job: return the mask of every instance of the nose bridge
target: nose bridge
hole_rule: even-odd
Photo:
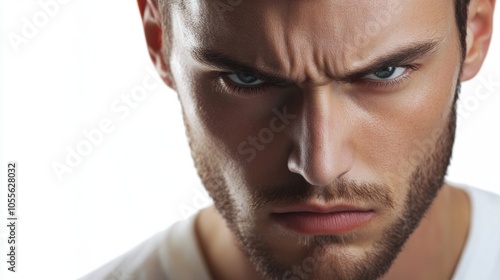
[[[303,176],[310,184],[318,186],[324,186],[329,184],[336,178],[348,171],[352,160],[349,156],[350,152],[347,146],[347,120],[340,95],[335,95],[331,86],[323,86],[311,90],[305,91],[303,97],[300,118],[297,124],[295,136],[295,145],[289,157],[288,166],[290,170]]]

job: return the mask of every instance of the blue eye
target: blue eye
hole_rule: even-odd
[[[235,74],[230,74],[226,77],[234,83],[240,86],[253,86],[260,85],[265,83],[265,81],[260,79],[252,75],[248,75],[244,73],[233,73]]]
[[[391,80],[399,78],[400,76],[404,74],[404,73],[408,67],[386,67],[380,69],[376,71],[371,74],[367,75],[363,78],[373,80]]]

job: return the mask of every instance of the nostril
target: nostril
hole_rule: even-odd
[[[302,174],[302,172],[300,170],[300,166],[299,161],[300,163],[300,157],[297,151],[295,150],[294,150],[290,153],[287,164],[289,171],[294,172],[292,173]]]
[[[309,184],[319,186],[328,185],[335,178],[335,174],[330,162],[320,158],[309,157],[305,156],[301,156],[299,152],[295,152],[290,155],[288,163],[288,169],[292,172],[301,175]]]
[[[348,172],[352,166],[353,162],[347,147],[333,149],[330,147],[327,149],[322,148],[318,144],[316,148],[312,148],[305,151],[298,148],[291,152],[288,159],[288,167],[289,171],[298,174],[306,180],[309,184],[317,186],[326,186],[330,184],[335,180],[339,178]]]

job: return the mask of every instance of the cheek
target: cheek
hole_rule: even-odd
[[[355,140],[357,153],[363,165],[380,176],[390,185],[401,185],[402,182],[407,183],[410,176],[418,164],[433,151],[437,139],[447,127],[453,103],[458,75],[458,66],[451,68],[447,66],[437,65],[426,70],[426,74],[421,73],[418,78],[413,80],[403,92],[382,106],[374,105],[369,114],[365,114],[365,119],[356,129],[353,139],[360,139],[359,142]],[[448,65],[454,64],[452,59]]]
[[[202,145],[203,150],[210,154],[215,162],[218,158],[221,165],[242,168],[240,174],[248,173],[248,169],[261,159],[264,151],[260,151],[250,143],[250,139],[261,138],[266,142],[271,139],[265,146],[265,153],[271,151],[276,152],[273,146],[280,136],[270,130],[270,126],[275,128],[278,123],[272,120],[276,118],[274,110],[283,106],[286,101],[283,93],[264,97],[244,98],[232,95],[221,88],[213,74],[205,74],[185,68],[182,77],[183,84],[178,90],[186,120],[191,128],[191,133],[196,139],[197,145]],[[247,150],[252,149],[258,156],[253,157]],[[258,139],[256,144],[260,147],[263,143]]]

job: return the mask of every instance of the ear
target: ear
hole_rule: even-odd
[[[469,12],[467,26],[467,43],[466,54],[463,66],[463,70],[461,78],[461,81],[465,81],[474,77],[479,71],[485,59],[491,41],[493,20],[493,15],[495,0],[471,0],[469,7]]]
[[[167,59],[165,55],[164,47],[169,47],[164,44],[162,28],[162,23],[161,14],[158,8],[157,0],[137,0],[141,14],[149,54],[160,76],[168,86],[175,90],[175,86]]]

